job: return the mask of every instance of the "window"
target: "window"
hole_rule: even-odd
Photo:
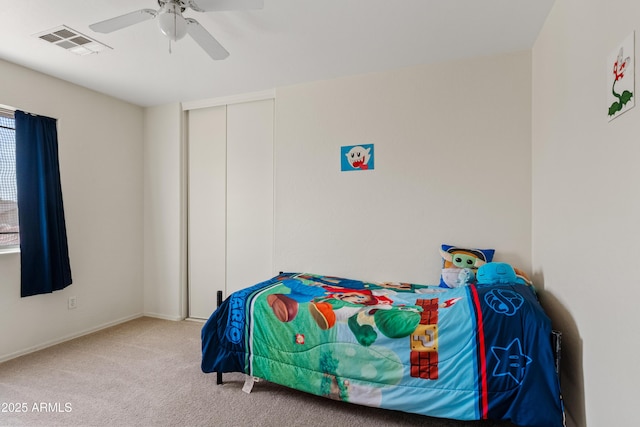
[[[18,248],[19,246],[19,231],[16,178],[15,137],[15,123],[13,111],[0,108],[0,250]]]

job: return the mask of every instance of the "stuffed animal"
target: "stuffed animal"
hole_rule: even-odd
[[[488,262],[491,262],[495,251],[492,249],[472,249],[453,246],[442,244],[440,251],[442,258],[442,270],[440,280],[440,287],[453,288],[463,286],[470,283],[474,280],[468,276],[468,272],[461,272],[465,269],[469,269],[471,273],[475,273],[479,267]]]
[[[469,268],[464,268],[460,270],[457,278],[455,287],[460,287],[467,286],[475,282],[476,277],[473,269]]]
[[[476,280],[478,285],[512,284],[517,282],[517,277],[514,269],[510,264],[498,262],[491,262],[485,264],[478,268],[476,275]]]
[[[519,269],[514,267],[514,268],[516,275],[516,283],[517,283],[529,286],[533,288],[533,283],[531,279],[529,278],[525,272]]]

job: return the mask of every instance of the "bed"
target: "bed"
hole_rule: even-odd
[[[508,420],[520,426],[556,427],[565,425],[558,375],[558,341],[532,287],[520,283],[494,284],[490,286],[471,284],[454,288],[395,282],[374,282],[304,273],[282,273],[277,276],[230,295],[213,313],[202,329],[202,370],[207,373],[238,372],[313,394],[357,404],[459,420]]]

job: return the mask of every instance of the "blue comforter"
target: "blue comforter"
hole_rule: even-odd
[[[458,420],[501,419],[523,426],[563,427],[563,411],[551,337],[551,324],[530,287],[521,284],[482,286],[474,285],[453,289],[397,282],[377,283],[319,275],[286,273],[233,294],[212,314],[202,330],[202,371],[207,372],[241,372],[303,391],[354,403]]]

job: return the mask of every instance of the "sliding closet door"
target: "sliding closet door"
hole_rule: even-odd
[[[272,99],[227,105],[227,290],[227,295],[235,291],[267,279],[273,275],[273,191],[273,139],[274,103]]]
[[[226,210],[225,206],[226,196],[226,106],[189,110],[188,117],[188,262],[189,267],[188,282],[189,304],[189,317],[206,319],[216,309],[216,294],[218,290],[225,292],[226,274]]]
[[[189,317],[207,319],[216,307],[216,293],[221,290],[225,298],[233,292],[269,278],[273,275],[273,125],[274,99],[268,99],[207,108],[189,110],[188,116],[189,176],[188,228],[189,290]]]

